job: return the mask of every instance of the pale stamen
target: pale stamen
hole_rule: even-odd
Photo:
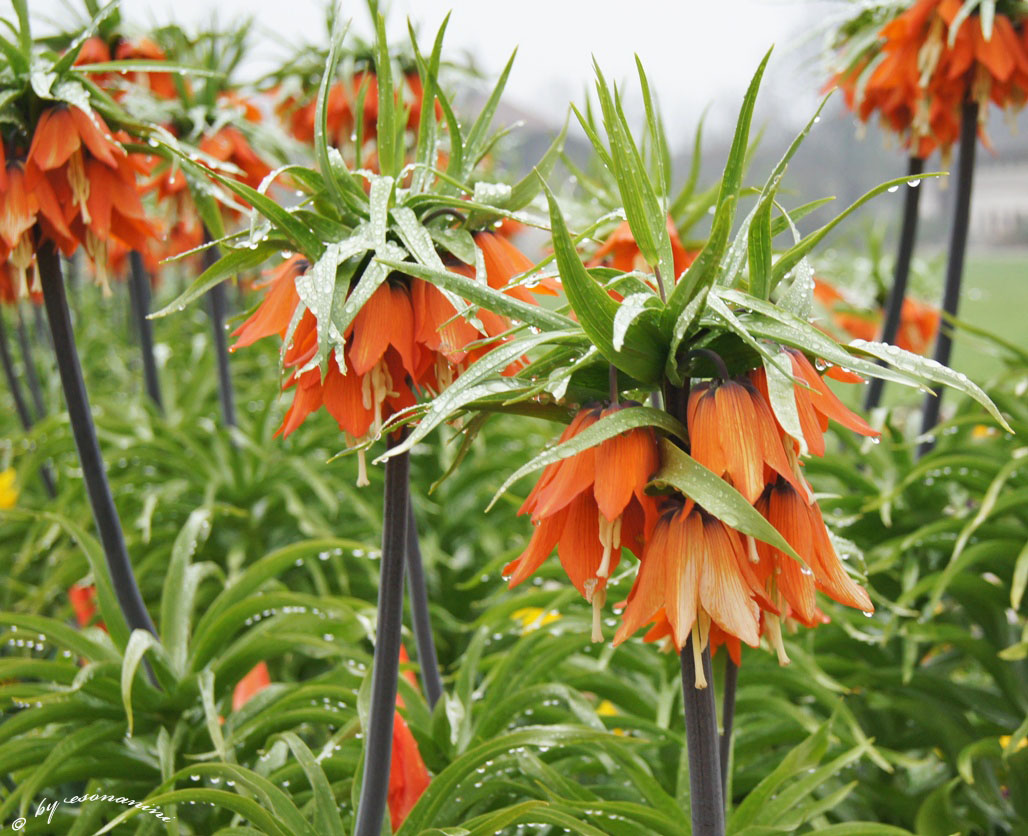
[[[83,157],[81,151],[76,151],[69,159],[67,178],[72,190],[72,204],[80,206],[82,220],[87,225],[91,223],[91,219],[87,204],[90,193],[90,183],[85,173]]]
[[[614,551],[620,549],[620,538],[622,518],[618,516],[614,521],[607,520],[602,513],[598,516],[599,530],[599,540],[603,547],[602,559],[596,574],[598,578],[605,578],[609,576],[611,558]]]
[[[382,429],[382,405],[388,397],[397,397],[399,393],[392,391],[393,382],[387,366],[381,358],[370,371],[362,379],[362,402],[365,409],[374,410],[373,432],[376,436]]]
[[[96,283],[101,287],[104,298],[112,296],[108,273],[108,245],[106,240],[96,235],[92,230],[88,228],[85,245],[87,252],[94,264],[96,271]]]
[[[22,236],[16,245],[11,251],[8,260],[15,270],[15,284],[17,288],[17,297],[26,299],[30,294],[26,274],[33,260],[33,250],[27,236]]]
[[[366,451],[362,448],[357,451],[358,463],[358,473],[356,483],[356,487],[364,487],[370,485],[367,468],[366,457]]]
[[[703,647],[700,637],[700,626],[698,621],[693,624],[691,635],[691,640],[692,650],[695,672],[695,688],[699,690],[705,689],[708,685],[703,667],[702,651]]]
[[[771,614],[765,614],[765,621],[770,642],[772,646],[776,651],[779,664],[783,666],[790,664],[790,660],[786,652],[782,636],[780,620],[778,616]]]

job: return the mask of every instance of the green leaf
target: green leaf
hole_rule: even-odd
[[[517,53],[517,48],[512,53],[498,79],[490,95],[475,121],[468,132],[464,146],[465,152],[464,165],[461,171],[460,180],[466,180],[477,163],[488,142],[488,132],[499,103]]]
[[[725,289],[713,289],[726,303],[738,305],[753,311],[754,315],[745,317],[746,330],[755,338],[769,339],[815,355],[829,362],[871,377],[877,377],[904,385],[923,389],[928,388],[911,374],[872,362],[852,353],[810,323],[771,303],[756,298],[737,290]]]
[[[394,445],[374,461],[378,463],[409,450],[438,426],[453,416],[454,412],[462,406],[499,387],[504,390],[512,384],[506,379],[489,379],[523,356],[525,352],[538,345],[549,342],[562,335],[549,332],[543,332],[518,338],[498,346],[473,363],[444,391],[432,400],[422,419],[400,444]],[[574,332],[565,332],[564,336],[575,336]]]
[[[925,609],[929,612],[934,611],[945,591],[960,568],[959,558],[973,535],[988,518],[995,508],[1003,488],[1016,471],[1028,461],[1028,446],[1010,452],[1010,460],[1000,469],[984,494],[978,510],[974,517],[965,524],[957,539],[947,564],[938,577]],[[1014,595],[1013,585],[1011,595]]]
[[[658,488],[671,487],[689,498],[730,527],[744,534],[752,536],[770,545],[803,564],[803,560],[787,542],[774,526],[763,517],[735,488],[693,459],[668,439],[662,438],[660,442],[662,466],[649,485]]]
[[[748,251],[750,292],[758,298],[769,299],[771,287],[772,259],[771,215],[774,192],[771,192],[769,197],[759,204],[749,229]]]
[[[562,128],[540,160],[535,166],[533,171],[528,173],[512,187],[509,197],[504,201],[503,208],[515,212],[528,205],[540,191],[542,183],[541,178],[549,177],[557,160],[562,153],[567,132],[569,117],[570,113],[565,119]]]
[[[612,93],[595,59],[596,88],[600,102],[604,126],[610,145],[610,156],[613,163],[612,172],[616,180],[628,223],[641,254],[649,265],[657,268],[661,285],[666,288],[675,280],[671,246],[668,230],[666,210],[658,198],[640,153],[628,128],[616,86]]]
[[[832,720],[821,724],[817,731],[791,750],[785,756],[771,772],[764,777],[739,805],[729,819],[727,833],[733,835],[741,833],[747,826],[761,821],[761,815],[764,807],[774,799],[779,788],[791,778],[808,770],[816,767],[826,752]]]
[[[258,192],[250,186],[215,172],[210,173],[219,182],[241,197],[277,227],[294,243],[296,248],[312,260],[319,258],[324,251],[326,245],[303,222],[273,200]]]
[[[117,740],[124,735],[124,724],[105,721],[85,725],[75,730],[55,743],[44,759],[5,801],[5,807],[20,796],[19,810],[21,815],[25,814],[40,789],[51,785],[52,775],[66,760],[79,753],[106,742]]]
[[[219,756],[224,761],[230,761],[230,755],[222,732],[220,716],[216,706],[215,693],[215,673],[208,668],[200,672],[198,683],[200,692],[207,729],[213,745]]]
[[[131,634],[125,650],[121,676],[121,693],[128,724],[128,735],[132,736],[133,728],[132,692],[136,674],[143,657],[148,650],[162,651],[158,641],[151,633],[142,629],[134,629]]]
[[[345,831],[331,787],[323,769],[305,743],[294,732],[286,732],[282,735],[303,769],[312,788],[314,808],[314,825],[319,836],[344,836]]]
[[[408,18],[408,32],[422,86],[422,96],[414,158],[417,167],[412,175],[411,192],[415,194],[425,191],[431,179],[431,168],[434,164],[437,150],[438,132],[435,106],[437,94],[436,78],[440,64],[443,38],[449,22],[448,12],[437,32],[429,62],[426,63],[418,47],[417,39],[412,22]]]
[[[578,256],[557,201],[547,186],[543,183],[549,205],[555,255],[565,291],[583,329],[605,358],[619,369],[644,383],[654,383],[659,380],[666,355],[666,347],[656,326],[646,319],[640,319],[631,330],[632,335],[620,351],[614,348],[613,328],[619,305],[589,274]]]
[[[144,799],[148,807],[157,808],[178,803],[186,804],[190,803],[209,804],[232,811],[259,828],[259,832],[277,836],[295,836],[299,833],[312,834],[308,828],[303,831],[290,831],[274,813],[268,811],[261,803],[233,792],[203,788],[189,788],[165,792]],[[109,832],[130,817],[140,814],[140,808],[132,807],[120,813],[102,828],[96,832],[96,836]],[[202,764],[198,769],[203,770]]]
[[[803,804],[814,791],[825,786],[828,781],[839,774],[845,767],[864,756],[869,747],[869,743],[862,743],[845,752],[824,765],[806,773],[778,792],[777,796],[767,801],[760,812],[761,821],[767,823],[778,823],[784,821],[790,824],[802,824],[806,818],[795,814],[802,811]]]
[[[191,650],[191,670],[199,670],[210,658],[205,654],[215,648],[220,640],[214,628],[220,618],[233,606],[256,594],[261,587],[290,567],[298,560],[335,549],[367,548],[367,544],[353,540],[337,538],[327,538],[298,542],[269,553],[247,567],[244,571],[228,584],[202,615],[194,629]]]
[[[18,28],[17,32],[19,40],[20,51],[28,60],[31,57],[33,44],[27,0],[11,0],[13,5],[18,19]]]
[[[632,294],[623,299],[618,308],[614,318],[612,329],[612,344],[614,351],[622,352],[629,328],[636,320],[648,312],[652,313],[660,310],[660,306],[654,294],[647,289],[647,291]]]
[[[669,214],[677,224],[680,220],[682,214],[690,204],[700,175],[702,159],[702,148],[703,126],[708,111],[706,107],[699,119],[694,137],[689,173],[688,178],[669,208]]]
[[[101,644],[90,639],[82,632],[54,619],[42,616],[4,612],[0,612],[0,625],[8,625],[20,629],[25,629],[46,636],[48,640],[91,662],[108,662],[117,663],[121,661],[119,653],[107,644]]]
[[[1015,561],[1011,585],[1011,606],[1015,611],[1019,609],[1028,581],[1028,542],[1026,542]]]
[[[167,566],[161,603],[160,625],[162,642],[168,651],[172,661],[173,670],[180,676],[184,673],[188,650],[189,630],[196,587],[202,576],[190,572],[190,561],[210,533],[212,516],[209,508],[200,508],[193,510],[172,546],[170,559]]]
[[[850,342],[849,347],[879,359],[895,368],[924,380],[945,385],[968,396],[976,401],[1010,434],[1013,430],[988,395],[965,375],[941,364],[934,360],[884,343],[855,339]]]
[[[53,72],[58,75],[66,73],[73,65],[86,41],[95,34],[100,24],[118,8],[118,1],[114,0],[106,5],[91,19],[89,23],[75,38],[68,46],[53,67]],[[80,65],[75,68],[77,72],[84,73],[101,72],[105,69],[96,70],[96,65]],[[120,66],[108,68],[115,71],[122,69]],[[107,63],[122,64],[126,62],[104,62]]]
[[[763,356],[762,363],[765,371],[769,397],[773,413],[785,432],[799,444],[799,454],[805,457],[808,453],[808,446],[802,430],[795,394],[796,381],[791,374],[784,373],[778,364]]]
[[[392,63],[386,38],[384,17],[375,7],[374,12],[375,34],[375,67],[378,95],[377,145],[380,173],[390,177],[396,177],[403,163],[403,147],[397,143],[398,108],[394,93]]]
[[[188,75],[220,79],[225,77],[224,72],[167,61],[156,61],[141,59],[126,59],[74,65],[75,72],[90,74],[96,73],[119,72],[173,73],[177,75]],[[113,2],[106,8],[111,9],[116,7],[117,3]],[[67,58],[70,53],[70,47],[68,52],[64,53],[62,60]]]
[[[644,102],[644,107],[647,119],[648,134],[653,147],[653,156],[655,160],[662,203],[663,215],[667,217],[667,201],[671,188],[671,157],[661,117],[654,104],[649,83],[639,56],[635,54],[635,60]]]
[[[272,242],[261,242],[252,249],[248,247],[230,250],[213,264],[202,272],[184,291],[171,302],[155,312],[149,314],[148,319],[162,318],[170,314],[183,311],[186,306],[206,294],[209,290],[229,277],[258,267],[274,254],[280,251],[280,246]]]
[[[526,475],[554,463],[568,458],[629,430],[645,427],[653,427],[684,440],[688,438],[686,428],[675,418],[663,410],[642,406],[622,408],[603,417],[573,437],[540,453],[508,477],[494,495],[486,509],[490,510],[496,502],[513,484]]]
[[[120,649],[124,649],[129,639],[129,629],[117,599],[110,576],[103,548],[98,541],[72,520],[60,514],[49,512],[28,512],[32,517],[49,520],[58,524],[78,545],[86,556],[96,587],[100,613],[115,645]],[[15,518],[18,512],[4,511],[5,516]],[[94,659],[99,658],[94,655],[84,654]]]
[[[961,782],[961,777],[955,777],[933,790],[919,807],[915,821],[915,832],[921,836],[948,836],[966,830],[953,807],[951,795],[953,791]]]
[[[772,289],[776,286],[795,266],[841,222],[865,203],[877,196],[901,185],[926,178],[945,176],[947,172],[931,172],[913,176],[905,176],[885,182],[867,192],[824,226],[806,236],[780,256],[772,271]]]
[[[668,333],[682,311],[702,286],[714,280],[729,238],[747,156],[750,128],[757,95],[764,71],[771,54],[770,49],[764,56],[755,73],[744,98],[728,158],[722,178],[709,240],[697,259],[680,279],[669,297],[664,326]]]
[[[879,824],[871,822],[851,822],[819,827],[817,831],[820,836],[913,836],[912,832],[902,828],[890,825]]]
[[[489,287],[487,283],[451,271],[428,268],[423,265],[379,258],[378,262],[389,268],[413,277],[422,279],[459,296],[483,308],[544,330],[561,330],[575,328],[576,324],[570,318],[542,307],[523,302]]]
[[[608,740],[612,735],[591,729],[567,725],[525,727],[515,732],[492,739],[476,746],[450,763],[442,772],[436,775],[397,832],[397,836],[414,836],[421,833],[428,827],[444,825],[438,819],[441,810],[453,797],[458,786],[484,763],[519,747],[536,746],[552,747],[566,745],[598,743]]]
[[[345,165],[335,165],[330,150],[327,128],[327,104],[332,81],[335,77],[341,43],[349,24],[340,25],[338,16],[330,40],[329,52],[319,86],[315,113],[314,132],[315,155],[325,183],[333,200],[340,209],[348,208],[362,213],[365,198],[361,187],[354,179]]]

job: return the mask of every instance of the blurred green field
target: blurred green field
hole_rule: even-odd
[[[1028,251],[1001,253],[985,251],[973,251],[968,254],[964,288],[958,317],[970,324],[985,329],[1027,350],[1028,342]],[[993,346],[973,335],[965,333],[957,336],[951,365],[978,382],[987,382],[1001,372],[1002,365]]]

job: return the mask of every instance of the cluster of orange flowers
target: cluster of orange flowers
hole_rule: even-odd
[[[135,184],[140,160],[126,152],[120,143],[129,139],[124,133],[113,134],[97,112],[62,103],[46,109],[39,118],[27,152],[7,159],[7,151],[0,142],[0,259],[10,266],[19,296],[27,295],[30,287],[28,276],[38,247],[50,241],[68,257],[82,245],[99,268],[98,279],[107,290],[106,273],[109,246],[115,243],[131,248],[145,248],[158,229],[147,218]]]
[[[329,141],[342,148],[356,137],[357,119],[355,114],[359,97],[363,90],[363,107],[361,115],[361,136],[365,139],[374,138],[377,132],[378,108],[378,85],[376,73],[369,71],[357,71],[348,82],[338,81],[330,87],[326,107],[326,124]],[[274,109],[292,135],[301,142],[310,143],[314,140],[317,104],[316,95],[303,102],[297,95],[288,95],[281,98]],[[417,72],[408,72],[403,77],[402,92],[408,113],[407,128],[416,131],[419,125],[423,96],[421,79]],[[441,116],[441,110],[436,103],[437,116]]]
[[[815,279],[814,295],[829,312],[834,325],[853,338],[871,341],[880,338],[882,313],[880,309],[864,312],[855,309],[838,289],[827,282]],[[906,296],[903,301],[900,314],[900,324],[893,343],[899,348],[923,355],[929,350],[938,332],[940,321],[939,309]]]
[[[950,30],[963,6],[961,0],[919,0],[880,30],[880,62],[861,80],[878,55],[868,56],[836,77],[835,82],[843,89],[847,104],[864,122],[877,110],[884,124],[902,136],[915,155],[925,158],[940,146],[945,153],[959,137],[962,103],[971,98],[981,106],[979,118],[984,121],[989,100],[1002,108],[1023,106],[1028,95],[1028,30],[1023,19],[1014,20],[997,10],[989,38],[983,33],[982,18],[976,13],[959,23],[954,40],[950,44]]]
[[[812,627],[827,620],[814,601],[818,589],[840,603],[866,611],[874,609],[865,591],[848,577],[833,546],[818,505],[801,471],[801,444],[786,433],[771,409],[764,370],[759,368],[742,377],[695,384],[689,395],[687,422],[692,458],[734,486],[780,533],[804,561],[804,566],[767,544],[737,532],[693,502],[678,495],[657,499],[644,491],[660,464],[656,435],[651,428],[633,429],[546,467],[520,511],[531,514],[536,527],[526,550],[503,569],[513,587],[533,574],[556,547],[561,564],[580,593],[594,605],[593,640],[601,640],[600,613],[606,601],[606,585],[625,547],[640,559],[639,571],[627,600],[614,644],[623,642],[645,624],[653,624],[645,640],[668,639],[680,651],[692,635],[694,653],[724,643],[738,664],[741,641],[753,646],[766,634],[783,664],[788,662],[782,641],[782,624],[789,619]],[[879,435],[843,405],[801,351],[787,350],[794,377],[801,382],[793,391],[806,446],[812,455],[824,455],[824,434],[831,420],[865,436]],[[591,407],[579,413],[560,439],[569,440],[619,406]],[[833,366],[829,375],[851,382],[860,378]],[[702,666],[698,665],[697,687],[703,687]]]
[[[648,272],[649,268],[644,259],[627,221],[622,221],[596,251],[588,267],[610,267],[623,272],[637,271]],[[667,228],[671,243],[675,280],[694,262],[697,253],[686,249],[682,243],[672,219],[667,217]]]
[[[309,310],[304,311],[283,354],[283,366],[291,371],[284,387],[296,390],[279,432],[287,437],[311,414],[324,405],[353,445],[375,437],[388,417],[416,403],[416,392],[438,393],[447,387],[465,367],[491,349],[511,327],[508,319],[486,310],[476,312],[482,331],[458,313],[451,301],[433,284],[394,273],[370,296],[344,334],[346,349],[341,354],[333,348],[324,376],[320,368],[305,368],[318,351],[317,320]],[[285,340],[300,299],[295,282],[310,266],[297,254],[284,261],[273,274],[265,298],[255,312],[233,333],[238,338],[234,350],[275,334]],[[532,291],[520,286],[507,287],[511,280],[531,268],[533,263],[503,236],[489,231],[474,233],[475,243],[482,255],[489,286],[529,304],[534,301],[533,293],[556,294],[553,284],[541,281]],[[474,275],[470,267],[457,263],[448,269],[467,275]],[[363,454],[357,484],[368,484]]]
[[[160,166],[158,157],[141,157],[143,171],[152,178],[140,188],[143,193],[154,192],[158,212],[168,232],[159,240],[153,239],[146,248],[137,248],[143,255],[152,274],[161,260],[201,247],[204,239],[203,225],[191,199],[185,178],[173,164]],[[271,169],[255,151],[241,130],[230,123],[201,138],[197,149],[211,160],[239,169],[239,180],[256,189]],[[170,72],[132,72],[128,80],[134,84],[148,88],[156,98],[166,100],[179,98],[180,92]],[[168,60],[163,50],[150,39],[144,38],[137,41],[120,40],[115,49],[115,60],[138,59],[158,62]],[[246,121],[257,124],[262,118],[260,110],[251,102],[238,94],[226,91],[219,96],[219,105],[238,109]],[[79,64],[111,60],[110,49],[102,39],[94,37],[87,41],[77,59]],[[116,74],[102,73],[95,76],[98,84],[110,89],[115,98],[121,99],[125,89]],[[118,270],[129,250],[115,245],[111,254],[112,267]],[[192,89],[187,79],[180,82],[187,93]],[[172,134],[176,133],[174,126],[166,126]]]

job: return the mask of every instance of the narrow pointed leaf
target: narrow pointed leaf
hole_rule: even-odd
[[[668,439],[664,438],[660,440],[662,466],[650,484],[658,488],[670,487],[688,497],[731,528],[754,537],[770,545],[801,563],[802,559],[775,528],[732,486],[693,459]]]

